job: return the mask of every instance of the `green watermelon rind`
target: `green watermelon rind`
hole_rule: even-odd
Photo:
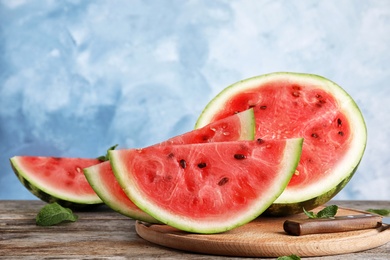
[[[187,232],[196,233],[202,233],[207,234],[224,232],[245,224],[253,220],[263,213],[281,194],[289,182],[294,173],[299,162],[302,149],[303,138],[294,138],[286,140],[286,144],[281,165],[284,165],[277,174],[276,172],[274,182],[267,193],[268,197],[263,197],[258,199],[256,204],[238,218],[230,222],[221,216],[221,220],[217,222],[205,222],[194,221],[189,218],[187,220],[182,216],[175,215],[163,210],[156,206],[137,188],[137,184],[127,177],[126,165],[121,164],[121,161],[115,155],[116,151],[110,151],[110,162],[116,177],[126,193],[136,205],[144,211],[160,221],[168,225]]]
[[[100,168],[98,164],[84,169],[84,173],[89,183],[96,193],[104,203],[108,206],[113,210],[125,216],[138,220],[150,223],[162,223],[148,214],[139,210],[140,211],[131,210],[124,206],[118,201],[113,198],[107,190],[103,179],[99,178],[100,174],[98,172]],[[108,162],[103,162],[109,164],[110,162],[106,161]]]
[[[345,187],[355,173],[357,168],[356,168],[351,175],[343,180],[336,186],[332,189],[320,196],[308,200],[295,203],[273,203],[264,213],[264,215],[273,216],[282,216],[291,215],[303,212],[303,209],[308,210],[313,209],[317,207],[326,204],[330,200],[340,191]]]
[[[338,192],[342,190],[354,174],[363,156],[366,147],[367,139],[367,128],[362,114],[358,106],[349,94],[337,84],[324,77],[312,74],[289,72],[276,72],[246,79],[237,82],[227,87],[223,90],[208,103],[197,120],[195,128],[199,128],[211,121],[216,111],[220,111],[223,107],[228,98],[240,92],[244,89],[249,89],[263,83],[269,82],[275,80],[282,80],[293,81],[298,83],[303,81],[313,83],[319,86],[330,93],[338,99],[344,113],[346,113],[350,119],[351,126],[350,127],[355,137],[348,153],[338,165],[339,169],[332,175],[330,175],[317,185],[313,185],[304,191],[302,189],[294,191],[287,190],[275,201],[273,206],[268,211],[284,208],[287,213],[297,213],[302,212],[301,204],[308,205],[307,209],[311,209],[326,202],[335,196]]]
[[[41,184],[37,181],[31,178],[25,171],[18,161],[18,156],[10,158],[11,167],[19,180],[22,184],[28,190],[34,195],[43,201],[50,203],[56,202],[65,207],[76,208],[83,208],[91,206],[95,206],[103,204],[103,201],[96,195],[92,195],[88,197],[80,197],[74,196],[72,197],[59,193],[54,189],[50,189],[50,187]]]

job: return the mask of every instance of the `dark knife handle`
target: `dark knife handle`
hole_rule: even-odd
[[[382,217],[378,215],[368,214],[360,214],[358,215],[353,215],[328,218],[320,219],[322,218],[314,219],[292,220],[286,220],[283,225],[284,230],[289,234],[297,236],[309,234],[326,233],[340,232],[373,228],[378,227],[382,225]]]

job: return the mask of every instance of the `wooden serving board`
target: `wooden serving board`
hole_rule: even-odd
[[[302,236],[291,236],[284,232],[283,228],[283,224],[286,219],[303,219],[308,217],[303,214],[297,214],[297,215],[285,217],[260,217],[249,223],[235,229],[219,234],[195,234],[182,231],[166,225],[151,224],[137,221],[136,226],[136,231],[139,236],[148,241],[159,245],[176,249],[193,252],[216,255],[235,256],[258,257],[276,257],[287,255],[295,254],[302,257],[307,256],[322,256],[351,253],[371,249],[385,244],[390,241],[390,230],[389,225],[384,224],[378,228],[345,232],[306,235]],[[354,214],[367,214],[368,212],[344,208],[339,208],[337,216],[342,216]],[[318,208],[312,211],[316,212],[322,208]]]

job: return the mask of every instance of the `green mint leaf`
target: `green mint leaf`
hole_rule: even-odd
[[[383,216],[390,216],[390,209],[367,209],[366,211],[377,214]]]
[[[282,256],[277,258],[277,260],[298,260],[302,259],[298,256],[293,254],[292,255],[286,256]]]
[[[338,208],[338,206],[336,205],[331,205],[329,206],[328,206],[316,213],[310,211],[310,212],[307,211],[303,208],[304,213],[310,218],[330,218],[335,216],[337,212]]]
[[[314,212],[310,212],[306,211],[303,207],[303,210],[306,216],[308,216],[310,218],[317,218],[317,216]]]
[[[66,208],[63,207],[56,202],[54,203],[48,204],[43,207],[39,212],[36,217],[36,224],[39,226],[50,226],[58,224],[62,222],[73,222],[77,220],[78,216],[74,214],[73,213],[70,209]]]
[[[326,207],[317,213],[317,218],[330,218],[335,216],[337,212],[338,208],[338,206],[336,205],[331,205]]]
[[[97,158],[98,160],[103,161],[101,162],[107,161],[109,160],[109,156],[108,151],[113,150],[115,150],[118,145],[117,144],[111,147],[107,150],[106,155],[100,156]]]

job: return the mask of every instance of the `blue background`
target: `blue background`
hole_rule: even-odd
[[[192,129],[199,114],[210,99],[227,86],[241,79],[276,71],[289,71],[313,73],[327,77],[342,86],[357,102],[365,117],[369,133],[368,145],[362,162],[354,178],[336,198],[341,199],[390,199],[390,86],[390,1],[350,0],[304,1],[257,1],[253,0],[231,1],[206,0],[202,1],[46,1],[2,0],[0,7],[0,199],[36,199],[17,180],[9,164],[9,158],[15,155],[36,155],[74,157],[95,157],[105,153],[106,149],[115,144],[125,147],[140,147],[155,143]]]

